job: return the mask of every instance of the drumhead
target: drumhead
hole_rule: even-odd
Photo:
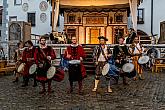
[[[34,64],[30,66],[32,67],[29,68],[29,74],[34,74],[36,72],[37,66],[38,65]]]
[[[131,63],[127,63],[123,65],[122,69],[123,71],[128,73],[133,71],[134,69],[134,65]]]
[[[79,60],[71,60],[70,59],[69,64],[80,64],[81,61]]]
[[[56,72],[56,68],[53,66],[52,66],[48,69],[47,74],[47,78],[49,79],[53,78]]]
[[[143,56],[139,58],[138,63],[140,64],[144,64],[148,63],[149,59],[149,57],[147,56]]]
[[[107,65],[106,63],[102,70],[102,74],[103,76],[107,75],[107,74],[109,71],[110,66],[108,62]]]
[[[17,72],[19,72],[23,71],[23,70],[25,66],[25,64],[23,63],[21,63],[18,68]]]

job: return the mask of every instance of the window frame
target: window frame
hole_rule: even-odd
[[[144,8],[138,8],[137,11],[137,24],[144,24]],[[140,13],[139,15],[140,11],[139,13],[140,9],[142,12],[142,20],[140,20]]]
[[[1,17],[0,21],[0,25],[2,25],[2,18],[3,14],[2,16],[3,10],[2,8],[0,11],[0,19]]]
[[[72,24],[76,22],[76,15],[74,14],[69,14],[67,17],[68,23],[71,23]],[[69,21],[71,20],[70,17],[74,17],[71,19],[74,21]]]
[[[17,0],[14,0],[14,6],[18,5],[22,5],[22,1],[23,0],[19,0],[21,1],[21,3],[17,4]]]
[[[9,16],[9,21],[11,21],[11,19],[16,18],[16,22],[17,20],[17,16]]]
[[[27,12],[27,22],[30,23],[31,23],[31,27],[35,27],[36,25],[36,12]],[[29,22],[29,14],[35,14],[34,18],[35,16],[34,20],[35,20],[33,25],[32,22]]]

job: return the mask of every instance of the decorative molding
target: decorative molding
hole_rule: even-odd
[[[40,10],[42,11],[46,11],[48,8],[48,3],[46,1],[42,1],[39,5]]]
[[[46,22],[47,18],[47,17],[46,13],[41,13],[40,15],[40,19],[43,23]]]
[[[26,12],[28,11],[29,7],[28,3],[24,3],[22,6],[23,11]]]

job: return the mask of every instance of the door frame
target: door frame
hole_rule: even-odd
[[[90,45],[91,43],[91,30],[98,30],[99,31],[99,35],[98,38],[100,36],[101,32],[101,28],[95,27],[91,27],[93,28],[90,28],[89,32],[90,30],[90,37],[89,41],[90,39]]]

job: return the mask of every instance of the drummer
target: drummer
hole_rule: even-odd
[[[27,48],[25,48],[24,52],[23,50],[22,62],[25,63],[25,67],[23,73],[24,84],[21,86],[24,87],[28,86],[29,78],[30,74],[29,76],[29,70],[31,65],[35,63],[34,61],[34,57],[35,47],[34,47],[32,42],[29,40],[26,42],[25,41],[25,46],[27,46]],[[33,75],[34,83],[33,87],[36,87],[37,85],[35,74]]]
[[[82,81],[86,76],[86,71],[84,65],[82,63],[83,59],[86,57],[83,47],[81,45],[77,44],[77,39],[76,37],[72,37],[71,39],[72,43],[71,45],[67,47],[66,52],[65,50],[64,58],[70,61],[77,60],[81,61],[80,62],[80,65],[78,66],[77,64],[77,67],[71,64],[69,64],[69,76],[70,88],[68,92],[71,93],[73,92],[73,82],[78,81],[79,87],[79,94],[82,94]],[[77,68],[79,67],[79,69]]]
[[[40,39],[40,45],[38,47],[37,46],[34,54],[34,58],[37,65],[38,66],[36,78],[40,83],[41,81],[42,87],[42,91],[38,92],[41,94],[45,94],[46,93],[45,84],[46,83],[48,83],[48,94],[52,93],[53,92],[51,88],[51,85],[52,79],[48,79],[47,76],[47,72],[48,70],[51,66],[51,60],[54,60],[56,58],[55,51],[51,48],[53,47],[47,46],[46,42],[46,38],[43,36],[41,36]]]
[[[138,74],[139,75],[139,79],[142,80],[144,79],[142,75],[143,71],[141,66],[138,62],[138,60],[140,57],[140,55],[141,57],[144,50],[144,48],[139,42],[139,37],[135,37],[135,38],[133,42],[130,46],[131,50],[130,50],[133,55],[133,63]],[[137,80],[136,76],[135,78],[134,76],[134,80]]]
[[[14,61],[15,59],[16,63],[15,65],[17,70],[19,66],[22,62],[22,54],[24,49],[24,45],[22,41],[21,41],[17,44],[18,48],[18,49],[15,50]],[[16,71],[18,70],[15,71],[16,75],[15,80],[14,79],[13,83],[18,82],[18,79],[20,75],[21,74]]]
[[[128,56],[131,56],[126,45],[124,43],[124,38],[120,37],[122,38],[119,38],[119,44],[115,46],[114,47],[113,52],[113,56],[116,62],[116,66],[121,69],[124,64],[128,62],[126,60]],[[126,73],[121,72],[120,76],[123,78],[123,84],[126,85],[127,85],[126,78]]]
[[[96,71],[95,82],[94,82],[95,84],[93,89],[91,90],[94,92],[98,91],[97,90],[97,87],[101,76],[102,74],[102,70],[104,66],[110,57],[112,53],[110,49],[107,45],[105,45],[108,40],[106,37],[102,36],[98,37],[100,44],[99,46],[95,47],[94,53],[94,57],[96,61],[95,63],[96,65]],[[108,90],[106,91],[111,92],[112,92],[112,89],[110,87],[110,79],[108,85]]]

